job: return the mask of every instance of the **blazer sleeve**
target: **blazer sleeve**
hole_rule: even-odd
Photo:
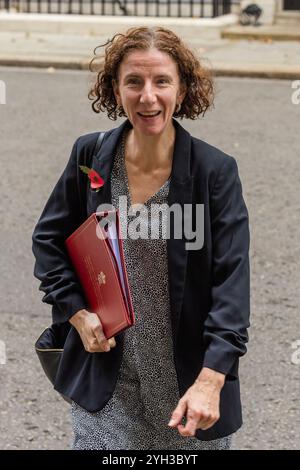
[[[213,256],[213,271],[212,306],[204,325],[204,339],[206,347],[203,366],[218,371],[234,378],[238,376],[238,358],[246,353],[246,344],[248,340],[247,328],[249,328],[250,302],[249,235],[249,221],[248,212],[242,194],[242,188],[235,159],[227,155],[216,179],[211,196],[211,221]]]
[[[52,192],[35,227],[32,237],[32,250],[35,257],[34,276],[41,281],[39,289],[45,293],[42,301],[53,306],[52,311],[53,323],[60,323],[68,321],[71,316],[81,309],[87,307],[83,293],[64,246],[64,240],[82,223],[81,204],[81,197],[78,190],[80,179],[77,154],[79,137],[75,142],[67,165]],[[83,179],[80,184],[84,184]]]

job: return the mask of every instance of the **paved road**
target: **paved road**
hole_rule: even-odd
[[[300,365],[292,364],[292,343],[300,339],[299,318],[299,273],[300,257],[299,218],[300,139],[299,134],[300,106],[291,103],[291,83],[287,81],[228,79],[217,80],[218,92],[214,110],[198,121],[183,123],[191,133],[221,148],[237,158],[246,201],[250,212],[252,238],[251,251],[252,279],[252,324],[248,354],[241,362],[242,393],[244,408],[244,426],[235,438],[234,449],[300,449],[299,392]],[[40,331],[50,322],[50,308],[41,303],[42,294],[38,292],[38,282],[32,278],[33,258],[31,251],[31,234],[35,223],[55,182],[61,173],[75,138],[82,133],[113,127],[115,123],[93,113],[86,95],[91,77],[85,72],[60,71],[55,73],[27,69],[0,68],[0,79],[6,83],[6,105],[0,105],[1,153],[0,181],[1,201],[1,286],[0,341],[5,341],[7,350],[7,364],[0,366],[0,449],[66,449],[72,439],[67,406],[51,388],[40,368],[33,350],[33,344]]]

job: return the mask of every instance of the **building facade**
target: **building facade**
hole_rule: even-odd
[[[276,23],[285,23],[296,24],[300,26],[300,0],[277,0],[276,16],[275,19]]]

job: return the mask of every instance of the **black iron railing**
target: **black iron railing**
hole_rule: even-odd
[[[232,4],[240,3],[236,0],[50,0],[0,0],[0,9],[4,9],[8,11],[13,11],[29,13],[78,14],[105,15],[123,15],[144,16],[167,17],[214,17],[230,13]]]

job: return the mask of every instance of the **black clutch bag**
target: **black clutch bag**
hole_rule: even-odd
[[[54,385],[58,369],[63,352],[65,342],[71,327],[70,323],[63,324],[56,324],[49,327],[43,331],[43,332],[37,340],[35,344],[35,350],[44,371],[50,382]],[[61,394],[64,399],[69,403],[71,403],[70,399]]]

